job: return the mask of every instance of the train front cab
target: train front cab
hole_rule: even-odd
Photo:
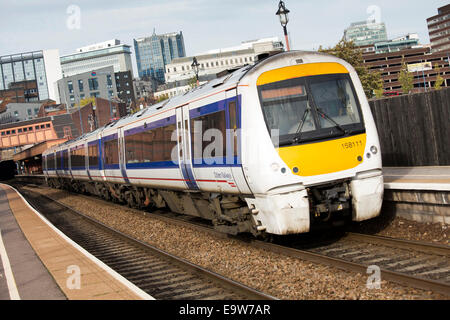
[[[271,177],[273,187],[267,192],[247,201],[258,213],[256,217],[269,233],[281,234],[298,233],[310,231],[312,226],[350,216],[353,221],[361,221],[378,216],[382,205],[383,185],[378,137],[372,116],[360,82],[351,66],[343,62],[320,62],[287,66],[266,71],[260,74],[257,80],[258,94],[264,119],[279,159],[281,174]],[[272,136],[274,131],[278,133],[276,139]]]

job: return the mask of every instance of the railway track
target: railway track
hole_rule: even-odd
[[[380,268],[381,279],[408,286],[440,293],[450,296],[450,246],[441,245],[355,233],[343,233],[337,237],[315,241],[313,245],[304,241],[298,241],[292,237],[287,241],[276,243],[270,243],[246,237],[233,237],[246,241],[249,245],[281,254],[313,262],[335,267],[344,270],[366,274],[369,266],[376,266]],[[202,222],[197,219],[170,213],[162,213],[158,211],[151,213],[153,217],[176,224],[192,227],[225,238],[230,236],[216,231],[206,223]],[[81,196],[92,199],[93,197]]]
[[[172,300],[187,299],[245,300],[263,300],[275,298],[191,263],[138,240],[134,239],[95,220],[47,196],[26,190],[19,190],[31,205],[48,219],[56,227],[78,244],[127,279],[156,299]]]

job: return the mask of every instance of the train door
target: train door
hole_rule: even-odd
[[[119,165],[120,171],[125,183],[129,183],[129,180],[127,176],[126,167],[126,159],[124,135],[124,131],[122,127],[118,129],[118,139]]]
[[[189,115],[189,104],[176,108],[177,130],[178,154],[178,160],[180,172],[183,178],[188,189],[193,190],[198,190],[199,188],[196,182],[192,168],[192,164],[191,143],[190,126]]]
[[[98,154],[99,170],[100,176],[103,181],[106,181],[105,171],[104,158],[104,153],[103,132],[101,133],[99,133],[97,138],[98,146]]]
[[[251,192],[246,181],[242,168],[241,149],[242,128],[241,125],[241,105],[240,96],[238,95],[237,88],[234,88],[225,92],[226,96],[226,110],[225,108],[227,127],[226,150],[226,162],[232,166],[230,166],[233,178],[236,186],[241,193],[249,193]]]

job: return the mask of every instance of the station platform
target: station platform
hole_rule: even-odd
[[[427,166],[425,167],[383,167],[384,184],[385,189],[408,190],[450,191],[450,166]]]
[[[153,298],[111,269],[68,238],[51,224],[38,212],[32,208],[14,188],[4,184],[0,184],[0,300],[134,300],[152,300]]]
[[[438,223],[450,225],[450,166],[428,166],[426,167],[383,167],[384,185],[384,203],[392,209],[397,216],[410,220],[426,223]]]

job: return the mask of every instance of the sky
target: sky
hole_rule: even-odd
[[[276,14],[279,0],[141,0],[0,0],[0,55],[11,54],[46,49],[58,49],[61,55],[74,53],[76,48],[112,39],[119,39],[122,43],[131,45],[134,54],[133,39],[152,35],[154,29],[157,34],[183,31],[187,57],[214,49],[236,46],[244,41],[275,36],[284,41],[283,29]],[[418,33],[421,44],[429,43],[426,19],[437,14],[437,8],[449,4],[445,1],[433,0],[408,1],[386,0],[381,1],[347,0],[285,0],[285,5],[290,10],[288,28],[291,50],[317,50],[320,45],[326,47],[333,46],[342,38],[344,30],[351,22],[362,21],[372,18],[385,23],[389,38],[411,33]],[[133,55],[134,74],[137,75],[135,60]]]

